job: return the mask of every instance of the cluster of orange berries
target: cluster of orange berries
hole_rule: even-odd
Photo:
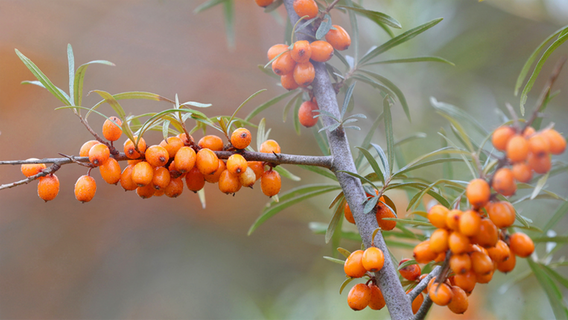
[[[396,226],[396,220],[386,220],[383,218],[396,218],[395,214],[385,205],[382,203],[385,203],[385,199],[382,195],[377,203],[377,204],[373,210],[375,213],[378,224],[381,230],[386,230],[388,231],[394,229]],[[348,203],[345,203],[344,208],[344,215],[346,220],[351,223],[355,224],[354,218]],[[374,191],[377,193],[378,195],[378,191]],[[367,196],[371,196],[368,193]]]
[[[251,141],[251,133],[245,128],[237,128],[230,137],[231,145],[225,146],[222,139],[215,135],[203,136],[196,145],[192,137],[183,133],[176,136],[169,137],[158,145],[147,146],[145,140],[141,137],[136,145],[130,138],[124,142],[124,151],[129,163],[122,171],[118,162],[111,154],[111,150],[107,144],[94,140],[87,141],[81,146],[79,157],[88,157],[92,166],[100,169],[101,178],[110,184],[120,184],[127,191],[134,190],[142,198],[165,195],[169,197],[178,197],[184,189],[183,179],[189,190],[196,192],[202,189],[206,182],[217,183],[220,191],[227,194],[233,194],[240,190],[242,186],[252,187],[257,180],[261,179],[261,188],[264,194],[271,197],[279,193],[281,185],[280,175],[271,166],[265,171],[265,162],[255,161],[248,161],[238,152],[248,147]],[[96,181],[90,174],[80,176],[75,185],[75,195],[77,200],[84,202],[92,200],[96,192]],[[38,195],[45,201],[54,200],[59,190],[59,181],[53,173],[40,178],[38,186]],[[122,134],[120,118],[112,117],[104,122],[102,131],[105,138],[112,143],[120,138]],[[262,142],[259,152],[268,153],[281,153],[279,144],[274,139]],[[45,164],[25,164],[21,167],[23,174],[29,177],[39,173],[46,168]],[[236,150],[225,162],[217,157],[215,151]]]
[[[366,283],[360,283],[353,286],[348,295],[348,304],[353,310],[358,311],[363,309],[368,306],[374,310],[381,310],[386,304],[382,293],[376,284],[375,276],[367,272],[377,272],[383,268],[385,256],[383,252],[379,248],[373,247],[368,247],[365,251],[357,250],[351,253],[344,263],[344,270],[346,275],[351,278],[360,278],[369,274],[370,280]]]

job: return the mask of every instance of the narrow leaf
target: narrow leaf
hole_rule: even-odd
[[[331,17],[327,14],[326,14],[316,32],[315,36],[317,40],[321,39],[328,33],[332,26],[332,22]]]
[[[389,161],[384,151],[379,145],[372,143],[371,144],[371,145],[377,152],[380,158],[384,168],[385,172],[389,174],[389,178],[391,175],[391,163],[389,163]]]
[[[370,153],[370,152],[362,148],[358,147],[357,147],[367,160],[368,162],[371,166],[373,170],[377,175],[382,183],[384,183],[384,175],[382,170],[374,158]]]
[[[368,63],[366,65],[388,64],[399,63],[405,63],[426,62],[438,62],[448,64],[452,66],[456,65],[452,62],[440,57],[432,56],[422,56],[420,57],[406,58],[396,59],[386,60]]]
[[[85,73],[88,66],[92,64],[102,64],[111,66],[115,66],[113,63],[105,60],[94,60],[81,65],[77,69],[75,73],[74,80],[74,94],[75,102],[74,100],[76,106],[80,106],[82,104],[83,88]]]
[[[391,109],[391,103],[388,96],[383,99],[383,107],[385,126],[385,132],[387,145],[388,161],[389,169],[388,171],[389,177],[392,176],[395,152],[394,147],[394,136],[392,120]]]
[[[299,167],[306,170],[311,171],[320,175],[327,178],[337,181],[337,179],[333,173],[326,169],[320,167],[307,165],[298,165],[298,167]]]
[[[284,178],[291,179],[289,180],[296,181],[300,181],[301,179],[301,178],[293,174],[289,171],[281,166],[278,166],[273,169],[276,171]]]
[[[289,91],[274,98],[262,104],[253,110],[244,120],[249,121],[255,116],[262,111],[275,104],[295,93],[295,91]]]
[[[344,262],[346,261],[342,260],[335,258],[327,256],[323,256],[324,259],[338,264],[343,265],[346,263]]]
[[[340,119],[343,119],[345,114],[347,111],[353,92],[354,88],[355,88],[356,82],[353,82],[346,91],[342,109],[341,110],[341,114]]]
[[[228,0],[209,0],[199,5],[195,10],[194,8],[194,13],[199,13],[224,2]]]
[[[74,60],[74,56],[71,44],[68,44],[67,49],[68,62],[69,82],[69,99],[72,104],[75,102],[74,95],[74,79],[75,73]]]
[[[363,9],[358,7],[350,6],[338,6],[342,8],[349,10],[366,17],[373,21],[377,22],[378,21],[382,23],[391,27],[399,29],[402,28],[401,24],[397,20],[386,14],[376,11]]]

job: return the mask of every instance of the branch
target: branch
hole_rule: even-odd
[[[373,242],[372,235],[374,230],[378,228],[378,224],[374,214],[363,214],[363,203],[366,197],[360,180],[340,171],[357,172],[350,149],[347,137],[342,126],[333,131],[326,131],[333,160],[332,170],[335,174],[343,190],[346,199],[350,207],[363,242],[366,247],[371,247],[372,243],[388,255],[388,249],[380,231],[376,235]],[[378,284],[385,298],[386,305],[393,320],[401,319],[407,320],[413,317],[410,301],[404,291],[397,274],[396,268],[393,264],[392,260],[387,258],[382,269],[376,273]],[[315,78],[312,84],[314,94],[321,109],[330,113],[336,118],[340,118],[339,108],[336,95],[326,69],[325,63],[314,62]],[[283,0],[292,26],[300,19],[293,9],[293,0]],[[301,31],[307,35],[297,33],[297,39],[311,40],[311,36],[316,35],[313,27],[309,26]],[[333,119],[323,116],[322,120],[325,126],[333,124]]]

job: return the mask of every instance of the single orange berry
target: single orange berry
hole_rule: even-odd
[[[184,146],[193,146],[194,144],[194,140],[192,136],[190,134],[189,136],[185,133],[179,133],[177,137],[181,139],[184,144]]]
[[[299,86],[297,82],[295,81],[293,73],[291,73],[287,74],[281,75],[281,83],[282,87],[288,90],[293,90],[298,88]]]
[[[277,58],[272,62],[272,69],[275,74],[279,75],[283,75],[292,73],[296,64],[295,60],[291,57],[291,55],[289,51],[283,53]]]
[[[548,129],[540,133],[548,140],[549,144],[549,149],[551,153],[557,155],[562,153],[565,151],[567,143],[565,138],[559,133],[556,130],[552,129]]]
[[[121,174],[120,181],[121,186],[126,190],[124,191],[130,191],[134,190],[138,187],[136,183],[133,182],[132,177],[132,170],[134,166],[133,164],[129,164],[122,172]]]
[[[89,151],[91,148],[93,146],[100,143],[99,141],[95,140],[90,140],[86,142],[81,146],[79,154],[80,157],[88,157],[89,155]]]
[[[367,307],[371,300],[371,289],[365,283],[360,283],[353,286],[348,295],[348,304],[353,310],[357,311],[362,310]]]
[[[463,254],[453,254],[450,258],[450,267],[455,274],[464,274],[468,272],[471,268],[472,264],[469,254],[465,253]]]
[[[527,127],[522,133],[523,137],[528,138],[530,138],[534,133],[535,135],[536,130],[532,127]]]
[[[215,183],[219,182],[220,177],[222,173],[222,172],[226,170],[226,167],[225,162],[220,159],[219,158],[218,167],[217,169],[213,174],[209,175],[205,175],[204,177],[205,181],[206,181],[210,183]]]
[[[136,159],[140,158],[141,154],[139,153],[144,153],[146,149],[146,144],[145,140],[141,137],[138,141],[138,152],[136,149],[134,145],[134,143],[138,138],[135,136],[133,141],[129,139],[125,141],[124,146],[124,151],[126,155],[129,159]]]
[[[504,151],[506,150],[507,144],[511,138],[515,135],[515,131],[512,127],[506,126],[501,126],[494,131],[492,137],[492,143],[493,145],[497,150]]]
[[[90,150],[89,151],[89,161],[95,166],[99,166],[106,162],[109,159],[110,155],[110,151],[108,147],[104,144],[97,144],[93,146],[92,146]]]
[[[414,315],[415,314],[418,312],[424,301],[424,295],[421,293],[419,293],[413,301],[411,307],[412,305],[412,309]],[[410,292],[409,290],[407,293]]]
[[[472,268],[476,275],[487,275],[491,273],[492,273],[494,267],[493,262],[489,256],[481,252],[473,251],[470,256],[472,264]]]
[[[525,258],[529,256],[533,253],[535,248],[534,243],[530,237],[523,233],[518,232],[513,234],[509,238],[509,247],[512,252],[516,255],[520,257]]]
[[[276,44],[269,48],[268,52],[267,53],[268,61],[270,61],[280,54],[284,52],[289,50],[289,46],[284,44]]]
[[[351,210],[348,203],[346,202],[345,201],[344,210],[345,219],[349,222],[353,224],[355,224],[355,221]]]
[[[239,128],[234,131],[233,132],[231,136],[231,144],[237,149],[244,149],[249,146],[252,139],[252,138],[251,134],[249,130],[245,128]]]
[[[195,166],[196,160],[196,154],[192,147],[185,146],[180,148],[174,157],[174,161],[175,169],[181,173],[185,173],[191,170]]]
[[[480,208],[486,205],[489,199],[491,193],[490,188],[488,183],[483,179],[477,178],[479,179],[474,179],[470,181],[466,189],[466,195],[471,205],[475,208]]]
[[[301,63],[308,62],[311,56],[311,48],[310,43],[306,40],[300,40],[295,42],[291,51],[290,50],[291,56],[297,63]]]
[[[118,140],[121,136],[122,134],[122,130],[121,128],[122,122],[119,118],[115,116],[112,116],[105,120],[103,124],[102,131],[104,137],[109,141],[114,141]]]
[[[255,0],[256,4],[261,7],[266,7],[274,2],[274,0]]]
[[[203,148],[197,152],[195,165],[198,169],[203,175],[209,175],[214,173],[217,169],[219,165],[219,160],[216,154],[211,150],[207,148]]]
[[[165,166],[169,160],[169,154],[166,148],[163,147],[158,145],[153,145],[148,148],[145,153],[145,160],[152,165],[152,166],[157,167]]]
[[[465,291],[467,293],[471,293],[475,287],[477,280],[476,274],[471,270],[467,272],[462,274],[456,274],[454,277],[454,281],[455,285],[459,287]]]
[[[105,182],[109,183],[110,184],[116,184],[120,181],[121,175],[121,170],[120,165],[117,160],[113,158],[109,158],[108,160],[99,167],[101,176]]]
[[[383,230],[391,230],[395,228],[398,221],[394,220],[386,220],[383,218],[396,218],[395,214],[386,206],[382,204],[378,204],[378,207],[376,213],[376,217],[379,227]],[[380,200],[383,200],[382,196]]]
[[[156,190],[163,190],[169,185],[171,180],[171,176],[169,171],[167,168],[163,167],[155,167],[154,169],[153,176],[151,184],[153,185]]]
[[[451,287],[452,293],[452,299],[448,305],[448,307],[453,313],[458,314],[462,314],[467,310],[469,305],[468,300],[467,294],[466,293],[463,289],[457,286],[453,286]]]
[[[529,152],[538,157],[547,155],[550,152],[550,148],[549,141],[545,136],[538,134],[531,136],[528,140]]]
[[[183,182],[182,177],[177,177],[179,178],[171,179],[169,184],[168,185],[164,190],[164,194],[169,197],[173,198],[177,197],[182,194],[183,190]]]
[[[463,216],[463,211],[455,209],[454,210],[450,210],[446,216],[446,227],[447,229],[459,231],[459,223],[461,216],[462,214]]]
[[[512,271],[515,267],[516,263],[516,257],[514,253],[510,250],[509,251],[509,255],[507,259],[501,262],[496,262],[496,266],[499,271],[503,273],[507,273]]]
[[[517,162],[521,162],[527,159],[529,152],[529,147],[527,139],[521,135],[515,135],[508,141],[506,150],[507,158],[513,163]]]
[[[83,175],[76,181],[74,189],[75,196],[77,200],[83,203],[91,201],[95,195],[96,191],[96,180],[92,177],[87,175]]]
[[[495,246],[499,238],[498,230],[494,223],[490,220],[486,218],[481,219],[479,232],[475,235],[471,237],[471,242],[485,248],[489,248]]]
[[[45,164],[22,164],[21,167],[21,172],[25,175],[23,176],[29,177],[37,174],[41,172],[45,169],[47,168]],[[35,158],[29,158],[31,159],[26,159],[29,160],[40,160]]]
[[[293,71],[293,75],[294,79],[298,85],[302,87],[306,87],[310,85],[313,81],[315,77],[315,70],[313,64],[308,61],[308,62],[297,63]]]
[[[261,188],[263,192],[266,196],[271,197],[279,193],[281,186],[281,178],[278,172],[274,170],[269,170],[264,172],[261,178]]]
[[[448,239],[449,248],[453,254],[458,254],[465,253],[470,249],[471,245],[470,241],[468,237],[458,232],[454,231],[450,235]]]
[[[530,181],[532,178],[532,170],[528,163],[522,162],[518,162],[513,165],[512,169],[513,175],[516,180],[520,182],[526,183]]]
[[[58,177],[54,174],[50,174],[44,177],[40,177],[38,185],[38,196],[46,202],[54,199],[58,195],[60,185]]]
[[[444,252],[448,250],[449,246],[448,242],[449,234],[448,230],[444,229],[436,229],[432,234],[430,238],[430,243],[429,241],[430,248],[433,252],[438,253]]]
[[[319,11],[317,4],[314,0],[294,0],[293,5],[294,10],[298,15],[300,17],[308,16],[306,18],[307,20],[312,19],[316,17]]]
[[[447,284],[443,283],[433,283],[429,290],[429,296],[432,301],[440,306],[444,306],[449,304],[453,297],[453,293],[451,289]]]
[[[415,281],[420,277],[421,273],[421,269],[419,265],[417,264],[411,264],[406,266],[402,268],[400,268],[401,265],[407,261],[411,260],[407,258],[406,259],[402,259],[399,264],[399,268],[398,270],[403,278],[404,278],[410,281]]]
[[[145,199],[151,198],[156,192],[156,190],[152,184],[148,184],[148,185],[136,187],[136,193],[140,198]]]
[[[201,173],[197,167],[195,167],[189,171],[185,176],[187,188],[192,191],[196,192],[200,190],[204,187],[205,183],[205,179],[203,174]]]
[[[364,267],[368,271],[373,272],[377,272],[383,268],[384,262],[384,255],[382,251],[378,248],[374,247],[368,247],[364,252],[362,258],[362,263]]]
[[[449,211],[446,207],[443,206],[438,204],[433,206],[429,209],[427,217],[431,224],[436,227],[439,228],[446,228],[446,218]]]
[[[298,110],[298,115],[299,121],[303,126],[308,128],[313,126],[317,123],[318,119],[315,115],[319,114],[317,104],[311,101],[307,101],[303,102]]]
[[[479,213],[473,210],[467,210],[460,216],[459,223],[459,232],[467,236],[472,236],[478,233],[481,220]]]
[[[363,277],[366,274],[367,270],[364,266],[362,261],[364,252],[361,250],[356,250],[351,253],[344,263],[344,272],[348,277],[357,278]]]
[[[247,167],[245,171],[239,175],[239,180],[241,185],[245,187],[249,187],[252,188],[252,187],[256,181],[256,175],[254,171],[254,170],[249,167]]]
[[[255,174],[256,180],[260,179],[262,175],[264,172],[264,163],[260,161],[249,161],[247,165],[247,166],[253,170]]]
[[[260,145],[259,152],[264,153],[281,153],[281,149],[279,145],[275,140],[270,139],[265,141]]]
[[[337,25],[333,25],[329,32],[325,36],[326,41],[331,44],[334,49],[341,51],[348,49],[351,43],[351,40],[349,35],[341,26]]]
[[[141,186],[146,186],[152,182],[154,170],[152,166],[147,162],[143,161],[138,163],[133,167],[132,172],[132,180],[136,185]]]
[[[184,146],[182,139],[176,136],[171,136],[173,137],[169,137],[165,140],[162,140],[159,145],[167,150],[169,158],[174,158],[176,153],[180,148]]]
[[[498,240],[497,244],[493,247],[487,249],[489,257],[490,257],[493,262],[498,263],[504,262],[504,261],[508,259],[510,255],[510,251],[509,247],[504,241],[500,240]]]
[[[221,174],[218,181],[218,186],[220,191],[227,194],[233,194],[239,191],[241,187],[241,185],[238,176],[231,173],[227,170],[224,170]]]
[[[492,181],[492,185],[493,189],[504,196],[510,196],[515,194],[517,186],[514,180],[514,175],[511,169],[507,168],[501,168],[496,171]]]
[[[198,145],[201,148],[205,148],[209,149],[213,151],[222,151],[224,147],[223,141],[219,136],[213,135],[206,135],[199,140]]]
[[[386,304],[386,302],[382,293],[380,289],[373,283],[372,283],[368,285],[371,290],[371,299],[368,305],[368,307],[372,309],[373,310],[381,310]]]
[[[227,169],[231,174],[238,175],[243,174],[247,167],[247,162],[245,158],[242,155],[238,154],[232,154],[228,159],[226,165]]]
[[[318,62],[325,62],[331,59],[334,53],[334,50],[332,45],[325,41],[318,40],[311,43],[310,42],[311,52],[311,60]]]
[[[494,271],[492,268],[491,271],[489,273],[485,274],[476,274],[476,279],[478,283],[484,283],[482,284],[488,283],[491,281],[494,273]]]
[[[495,202],[489,204],[486,208],[488,213],[489,218],[497,228],[505,228],[511,226],[514,222],[516,217],[514,209],[510,203],[505,201],[501,201]]]
[[[552,164],[551,163],[551,159],[550,155],[545,155],[541,157],[538,157],[532,154],[529,154],[527,160],[529,167],[535,172],[539,174],[543,174],[548,172],[551,168]]]
[[[422,242],[415,246],[413,250],[413,256],[417,263],[421,263],[424,264],[428,263],[433,260],[437,257],[437,253],[434,252],[430,249],[429,240],[427,240]]]
[[[171,161],[169,167],[168,165],[168,169],[170,173],[171,178],[177,178],[182,176],[186,174],[187,173],[183,173],[176,169],[175,164],[175,159],[174,157],[174,161]]]

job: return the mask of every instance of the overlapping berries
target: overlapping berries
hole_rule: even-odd
[[[346,275],[351,278],[360,278],[366,276],[370,279],[365,283],[360,283],[353,286],[348,295],[348,304],[353,310],[358,311],[363,309],[368,306],[374,310],[380,310],[386,305],[385,301],[381,291],[377,285],[375,276],[372,273],[380,271],[383,267],[385,258],[383,252],[379,248],[373,247],[369,247],[365,251],[359,250],[353,251],[345,261],[344,266],[344,270]]]
[[[92,168],[98,168],[104,181],[110,184],[120,184],[127,191],[135,190],[142,199],[164,195],[171,197],[177,197],[183,192],[185,179],[185,184],[189,190],[196,192],[202,189],[206,182],[217,183],[220,191],[227,194],[233,194],[239,191],[242,186],[251,187],[260,179],[262,192],[271,198],[280,192],[281,180],[280,175],[270,166],[266,166],[264,162],[246,160],[238,151],[247,148],[251,141],[251,134],[247,128],[238,128],[232,133],[229,144],[225,145],[220,137],[213,135],[205,135],[196,145],[192,136],[188,137],[185,133],[169,137],[157,145],[152,145],[148,147],[144,138],[127,139],[124,143],[124,155],[129,159],[128,164],[122,171],[119,163],[111,153],[112,142],[118,140],[122,136],[121,121],[116,117],[112,117],[104,122],[102,130],[103,135],[111,144],[101,143],[96,140],[87,141],[80,148],[79,157],[89,157],[90,167],[88,173],[80,177],[75,184],[75,198],[82,202],[90,202],[96,194],[96,180],[90,175]],[[45,201],[53,200],[59,192],[59,180],[54,173],[39,178],[38,196]],[[22,174],[28,177],[35,175],[46,169],[45,164],[25,164],[21,166]],[[278,143],[273,140],[267,140],[261,144],[259,152],[276,154],[281,152]],[[225,161],[218,158],[215,151],[231,150],[236,151]],[[113,152],[118,155],[118,150]]]

